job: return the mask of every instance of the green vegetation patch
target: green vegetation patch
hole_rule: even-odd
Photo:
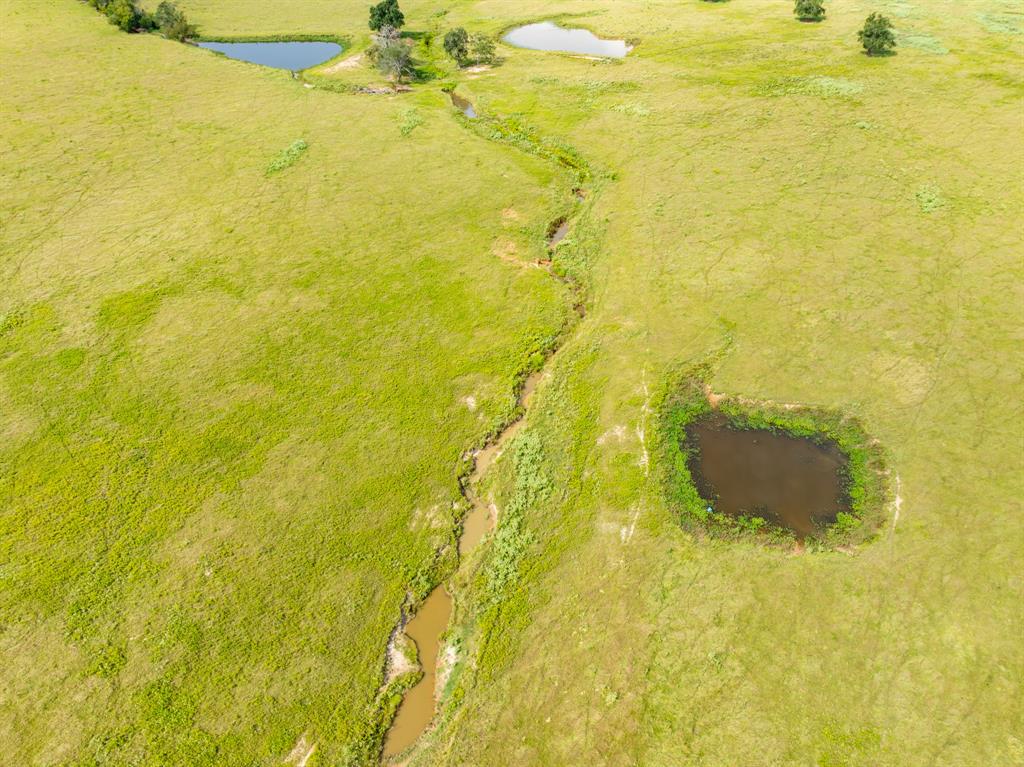
[[[646,117],[650,115],[650,109],[642,104],[634,102],[635,103],[628,103],[618,104],[612,107],[612,111],[614,111],[632,117]]]
[[[793,536],[787,529],[768,525],[759,517],[734,517],[715,511],[699,493],[688,464],[694,449],[687,444],[686,428],[701,418],[717,413],[725,417],[730,427],[748,430],[765,430],[811,440],[819,444],[833,443],[848,459],[841,476],[850,512],[840,512],[820,542],[830,546],[859,543],[870,539],[882,522],[888,497],[885,454],[879,443],[871,439],[857,421],[837,411],[811,407],[795,407],[735,398],[718,399],[713,406],[707,394],[704,370],[683,376],[678,384],[671,387],[660,408],[660,437],[665,489],[670,506],[677,510],[684,525],[732,538],[756,534],[760,539],[783,543],[792,541]]]
[[[591,180],[592,173],[589,163],[574,147],[562,141],[544,136],[520,117],[514,115],[502,117],[484,117],[474,120],[463,118],[467,125],[484,137],[496,142],[509,144],[525,152],[554,162],[572,173],[574,183],[578,186]]]
[[[551,490],[551,482],[543,468],[545,463],[542,443],[536,434],[525,432],[517,438],[512,447],[512,456],[515,475],[513,490],[503,511],[493,544],[493,551],[487,571],[487,593],[492,601],[501,601],[517,578],[520,562],[527,548],[534,539],[524,525],[524,516],[527,511],[541,502]]]
[[[776,97],[790,95],[810,95],[828,98],[850,98],[858,95],[863,92],[864,86],[860,83],[842,78],[828,76],[814,75],[812,76],[792,76],[773,78],[758,85],[755,89],[756,95]]]
[[[883,8],[895,16],[902,18],[907,18],[916,15],[916,6],[903,0],[892,0],[889,2],[881,4]]]
[[[408,135],[417,127],[423,124],[424,120],[422,114],[414,107],[402,111],[401,115],[400,132],[403,137]]]
[[[302,139],[298,139],[283,150],[271,161],[266,170],[265,175],[269,176],[279,172],[288,168],[295,164],[308,149],[308,145],[306,141]]]
[[[945,201],[941,195],[939,188],[934,185],[926,185],[921,187],[916,191],[915,196],[920,210],[924,213],[933,213],[940,209],[945,205]]]
[[[976,17],[979,22],[987,31],[999,34],[1018,35],[1024,33],[1024,18],[1017,14],[1007,13],[979,13]]]
[[[928,53],[939,55],[944,55],[949,53],[949,49],[938,39],[926,32],[916,31],[907,31],[903,32],[897,31],[895,34],[898,46],[916,49]]]

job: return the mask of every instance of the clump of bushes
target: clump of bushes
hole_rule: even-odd
[[[892,22],[884,15],[877,13],[872,13],[867,18],[863,27],[858,33],[858,38],[868,56],[880,56],[889,54],[896,45]]]
[[[490,36],[482,34],[469,35],[464,28],[459,27],[449,31],[444,37],[444,48],[447,54],[461,67],[470,63],[485,64],[490,64],[494,62],[496,57],[494,40]]]
[[[496,58],[496,48],[494,40],[491,36],[483,34],[476,34],[471,37],[471,49],[472,55],[475,61],[480,64],[491,64],[495,62]]]
[[[152,15],[136,5],[135,0],[87,0],[89,5],[105,15],[110,23],[128,33],[158,31],[166,38],[183,41],[196,36],[197,32],[195,25],[189,23],[184,13],[178,9],[174,2],[163,0]]]
[[[163,35],[169,39],[184,41],[195,36],[197,32],[195,25],[189,23],[184,13],[178,9],[174,2],[163,0],[158,6],[153,18],[157,27]]]
[[[817,22],[825,18],[825,9],[822,0],[795,0],[794,13],[800,21]]]

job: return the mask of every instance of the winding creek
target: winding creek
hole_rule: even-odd
[[[439,663],[441,656],[441,639],[451,620],[453,609],[452,598],[445,584],[441,584],[430,593],[409,622],[398,630],[415,643],[423,676],[404,696],[384,740],[382,758],[387,763],[395,763],[429,728],[436,712]],[[538,385],[560,346],[548,357],[543,368],[529,375],[523,383],[519,393],[517,416],[493,441],[473,454],[473,468],[462,488],[463,495],[469,505],[458,539],[460,567],[497,524],[498,508],[479,493],[482,479],[525,425],[526,417]],[[566,217],[553,223],[547,239],[549,248],[568,233],[571,224]],[[581,190],[573,189],[577,201],[584,199]]]
[[[415,643],[423,676],[405,695],[385,738],[383,752],[384,761],[395,758],[412,746],[431,724],[436,710],[437,681],[442,635],[450,623],[453,606],[452,599],[445,585],[439,585],[431,592],[404,629],[405,635]],[[525,416],[537,386],[543,375],[543,370],[531,374],[524,383],[519,398],[519,416],[503,430],[495,440],[473,455],[473,470],[463,488],[463,494],[470,504],[458,542],[460,564],[480,544],[486,534],[495,528],[498,509],[478,494],[479,482],[525,424]]]

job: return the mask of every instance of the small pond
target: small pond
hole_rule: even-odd
[[[851,510],[843,481],[848,457],[832,442],[823,443],[774,431],[732,428],[724,416],[715,414],[699,419],[686,428],[686,441],[691,449],[688,467],[700,494],[716,512],[735,517],[758,517],[792,531],[801,539],[836,521],[838,512]]]
[[[513,29],[504,36],[503,40],[512,46],[534,50],[576,53],[609,58],[624,58],[632,48],[623,40],[604,40],[583,29],[565,29],[551,22],[540,22]]]
[[[218,52],[230,58],[270,67],[294,71],[304,70],[327,61],[341,53],[343,46],[332,42],[294,42],[199,42],[199,47]]]

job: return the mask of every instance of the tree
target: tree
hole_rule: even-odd
[[[134,4],[133,0],[111,0],[105,6],[104,11],[110,23],[127,32],[133,32],[140,24],[141,18],[141,14]]]
[[[794,9],[794,13],[800,21],[821,21],[825,16],[825,11],[822,0],[796,0]]]
[[[886,17],[878,13],[872,13],[867,17],[863,29],[858,32],[858,38],[861,42],[865,51],[869,56],[884,55],[890,52],[895,47],[896,42],[892,29],[892,22]]]
[[[495,61],[495,44],[493,38],[488,35],[479,34],[472,36],[470,43],[473,57],[478,63],[490,64]]]
[[[461,66],[466,60],[469,52],[468,50],[469,36],[464,28],[459,27],[451,30],[445,35],[444,42],[444,48],[447,54],[452,58]]]
[[[185,14],[178,9],[174,2],[162,0],[153,16],[154,23],[166,38],[181,41],[196,35],[196,27],[187,21]]]
[[[370,8],[369,27],[372,30],[377,31],[386,26],[392,27],[399,30],[404,24],[404,15],[400,9],[397,0],[384,0]]]
[[[412,73],[413,69],[411,54],[409,48],[400,38],[386,38],[378,42],[374,56],[378,69],[384,74],[395,81],[396,85],[401,82],[404,77]]]

